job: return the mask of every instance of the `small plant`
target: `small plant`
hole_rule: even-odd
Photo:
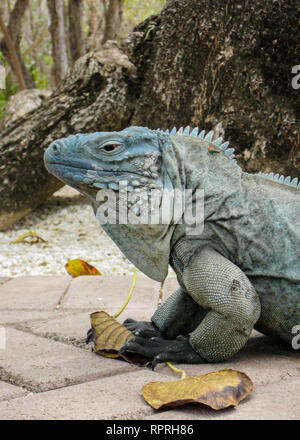
[[[16,85],[12,85],[12,86],[5,88],[7,89],[0,90],[0,121],[4,118],[5,114],[5,108],[8,101],[10,97],[11,96],[18,92],[18,86]]]
[[[41,71],[38,66],[36,61],[28,55],[25,58],[26,65],[34,80],[35,84],[38,89],[47,89],[49,86],[49,76]],[[46,64],[51,66],[53,62],[52,57],[48,56],[49,57],[43,56],[43,60]]]

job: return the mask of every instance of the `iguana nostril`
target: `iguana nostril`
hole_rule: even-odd
[[[56,155],[60,154],[61,147],[59,143],[57,141],[53,143],[52,146],[52,152]]]

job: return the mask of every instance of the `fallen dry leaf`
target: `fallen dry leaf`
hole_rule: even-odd
[[[94,329],[95,333],[95,340],[94,351],[106,357],[119,357],[118,352],[123,345],[130,339],[134,336],[132,333],[107,313],[103,311],[98,311],[91,314],[90,316],[92,328]]]
[[[118,352],[123,345],[134,336],[125,326],[116,321],[116,319],[104,311],[98,311],[90,314],[91,324],[94,331],[94,346],[93,351],[105,357],[114,358],[121,358],[131,363],[144,364],[150,360],[134,353],[124,353],[120,355]]]
[[[20,243],[37,244],[35,243],[41,242],[46,243],[46,241],[35,232],[34,231],[30,231],[28,232],[23,234],[17,239],[12,243],[15,244]]]
[[[253,383],[245,373],[230,369],[226,369],[195,377],[190,377],[170,382],[151,382],[145,385],[142,389],[145,400],[155,409],[161,409],[167,407],[175,407],[190,403],[199,403],[207,405],[216,410],[223,409],[229,406],[235,406],[242,400],[246,398],[253,388]]]
[[[67,271],[72,277],[76,277],[84,275],[102,275],[102,273],[96,268],[85,261],[80,259],[74,259],[69,261],[68,261],[65,266],[65,267]]]

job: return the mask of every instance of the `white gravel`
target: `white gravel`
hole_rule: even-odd
[[[59,275],[66,274],[65,265],[69,259],[80,258],[95,266],[104,274],[114,274],[122,275],[133,274],[133,267],[102,229],[96,220],[88,200],[70,187],[65,187],[56,193],[42,206],[5,231],[0,232],[0,276],[14,277],[24,275]],[[44,243],[40,242],[35,244],[23,243],[12,243],[23,234],[31,230],[48,242]]]

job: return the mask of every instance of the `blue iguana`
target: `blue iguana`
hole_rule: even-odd
[[[166,278],[169,263],[176,273],[180,287],[157,309],[149,322],[127,320],[124,324],[136,335],[120,350],[141,354],[153,360],[153,366],[158,362],[172,361],[194,363],[222,361],[228,359],[244,347],[253,328],[291,344],[294,327],[300,324],[300,187],[297,179],[271,174],[250,174],[243,172],[236,162],[234,151],[222,138],[214,139],[214,134],[189,128],[169,131],[156,130],[140,127],[130,127],[119,132],[103,132],[73,135],[53,142],[45,152],[45,165],[49,171],[64,182],[88,196],[91,200],[95,214],[104,201],[97,198],[99,189],[111,189],[118,195],[121,184],[127,183],[126,191],[160,189],[192,190],[192,205],[198,190],[204,190],[204,225],[200,233],[187,234],[187,225],[184,220],[180,223],[171,218],[167,224],[103,224],[104,229],[130,261],[150,278],[161,282]]]

